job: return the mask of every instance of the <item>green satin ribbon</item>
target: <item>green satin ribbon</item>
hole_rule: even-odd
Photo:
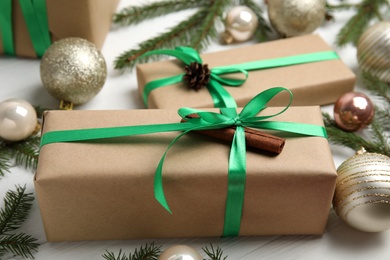
[[[226,66],[215,67],[211,69],[211,77],[210,81],[207,85],[207,88],[212,98],[215,107],[237,107],[235,100],[233,98],[222,86],[223,85],[234,87],[240,86],[245,82],[248,77],[248,71],[266,69],[315,62],[337,59],[339,58],[335,52],[331,51],[326,51],[285,57],[272,59],[262,60]],[[197,51],[189,47],[177,47],[173,50],[167,49],[150,51],[139,57],[140,58],[152,55],[167,55],[172,56],[180,60],[185,64],[188,65],[193,62],[196,62],[202,64],[202,60]],[[148,107],[148,99],[150,92],[156,89],[181,82],[184,75],[184,73],[175,76],[154,80],[146,84],[143,91],[143,100],[146,107]],[[240,79],[224,78],[219,75],[229,74],[232,73],[244,73],[244,79]]]
[[[281,87],[277,87],[266,90],[259,94],[247,103],[240,113],[237,113],[236,108],[221,108],[220,113],[210,112],[189,108],[182,108],[178,110],[178,114],[187,121],[183,123],[174,123],[131,126],[85,129],[54,131],[45,133],[42,137],[41,142],[41,147],[52,143],[65,142],[81,142],[89,140],[95,140],[118,137],[130,136],[160,132],[183,131],[169,144],[158,165],[155,173],[154,186],[155,197],[160,204],[168,211],[172,213],[164,194],[162,172],[164,161],[168,151],[181,137],[190,132],[196,130],[220,129],[236,125],[236,129],[230,151],[228,166],[228,185],[225,214],[223,236],[237,236],[239,233],[244,200],[246,175],[246,149],[244,127],[263,129],[268,129],[299,134],[305,136],[327,137],[325,128],[319,125],[305,124],[293,122],[282,122],[265,120],[276,116],[286,111],[292,102],[292,94],[290,90]],[[288,105],[279,112],[272,115],[262,116],[258,114],[267,107],[267,103],[275,96],[283,91],[287,91],[290,95],[290,99]],[[194,118],[189,116],[195,114],[199,116]]]
[[[51,42],[47,17],[46,0],[19,0],[21,8],[33,46],[35,52],[39,58],[42,57],[46,49],[50,46]],[[12,25],[12,0],[0,0],[0,27],[3,44],[4,53],[8,55],[15,55],[14,43]]]

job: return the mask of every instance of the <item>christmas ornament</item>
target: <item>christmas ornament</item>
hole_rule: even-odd
[[[246,41],[252,38],[257,29],[258,23],[258,19],[255,13],[249,8],[245,6],[236,6],[229,11],[225,19],[225,31],[222,35],[222,38],[225,43],[239,42]]]
[[[350,92],[342,95],[336,102],[334,106],[334,118],[338,126],[342,129],[346,131],[356,131],[362,129],[371,123],[375,113],[374,107],[371,101],[365,94],[356,92]]]
[[[41,78],[44,86],[52,96],[60,100],[66,101],[75,104],[81,104],[86,102],[93,98],[101,89],[105,83],[107,71],[105,61],[99,50],[91,43],[86,40],[79,38],[66,38],[56,42],[48,48],[41,60],[40,68]]]
[[[158,260],[201,260],[203,259],[199,253],[193,248],[185,245],[177,245],[170,247],[163,252],[159,257]]]
[[[381,80],[385,82],[390,82],[390,21],[384,21],[376,24],[368,28],[362,35],[359,39],[357,46],[357,56],[359,65],[362,70],[368,72],[373,75],[377,77]]]
[[[9,99],[0,103],[0,137],[8,141],[19,141],[31,136],[35,129],[37,125],[37,115],[35,109],[27,101],[20,99]]]
[[[384,155],[373,153],[366,153],[364,149],[360,149],[356,155],[348,159],[340,165],[337,170],[338,174],[335,193],[333,201],[334,208],[339,217],[349,225],[359,230],[369,232],[377,232],[386,230],[390,228],[390,157]]]
[[[272,26],[282,37],[290,37],[312,33],[316,28],[320,26],[324,19],[326,11],[326,0],[273,0],[268,2],[268,15]]]

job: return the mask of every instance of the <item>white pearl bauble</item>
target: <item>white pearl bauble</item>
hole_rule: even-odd
[[[249,8],[245,6],[236,6],[229,11],[225,19],[225,32],[224,39],[227,44],[233,41],[240,42],[245,41],[251,39],[256,31],[258,24],[258,19],[255,13]]]
[[[11,141],[19,141],[25,139],[31,135],[35,129],[37,122],[37,115],[35,109],[27,101],[20,99],[9,99],[0,103],[0,137],[6,140]]]
[[[342,220],[352,227],[359,230],[367,232],[378,232],[390,229],[390,158],[384,155],[373,153],[365,153],[363,149],[356,155],[343,162],[337,170],[338,174],[335,193],[333,201],[333,206],[336,212]]]
[[[201,260],[203,259],[199,253],[193,248],[185,245],[177,245],[170,247],[167,249],[159,256],[158,260],[185,260],[183,259],[190,260]]]

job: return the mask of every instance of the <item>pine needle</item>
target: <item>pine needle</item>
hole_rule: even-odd
[[[16,186],[16,191],[7,191],[4,200],[4,208],[0,208],[0,257],[8,253],[20,256],[33,258],[32,252],[36,251],[39,244],[35,243],[36,239],[23,233],[13,234],[10,232],[17,230],[23,223],[26,219],[34,199],[32,193],[25,193],[26,187]]]
[[[11,157],[15,157],[15,160],[17,165],[21,165],[28,169],[36,169],[38,161],[39,154],[39,150],[40,138],[37,136],[32,136],[25,140],[17,142],[12,142],[7,144],[7,148],[9,149],[10,155]]]
[[[201,249],[207,254],[207,255],[210,259],[211,260],[226,260],[227,258],[227,256],[224,256],[223,258],[223,253],[222,249],[218,247],[215,250],[212,244],[210,244],[210,249],[206,246],[207,247]]]
[[[106,250],[106,254],[102,255],[103,258],[107,260],[157,260],[159,256],[161,253],[161,246],[157,246],[153,244],[155,243],[151,243],[140,247],[139,249],[136,248],[133,254],[129,252],[128,256],[120,250],[117,257],[113,252],[110,252]]]
[[[0,177],[2,177],[6,174],[5,173],[9,172],[10,165],[9,163],[10,157],[6,150],[6,149],[1,143],[1,139],[0,142]]]
[[[114,15],[113,19],[113,23],[121,26],[125,26],[134,25],[139,23],[145,20],[176,12],[183,10],[204,6],[209,4],[210,0],[172,0],[168,1],[155,2],[141,6],[132,6],[125,8],[118,13]]]

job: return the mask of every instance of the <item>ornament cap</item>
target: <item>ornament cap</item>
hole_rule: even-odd
[[[234,39],[232,35],[229,31],[224,31],[221,35],[221,40],[223,44],[230,44],[234,42]]]
[[[62,110],[73,110],[73,103],[69,101],[61,100],[60,103],[59,109]]]
[[[356,153],[356,155],[360,155],[366,153],[367,152],[365,148],[363,147],[361,147]]]

